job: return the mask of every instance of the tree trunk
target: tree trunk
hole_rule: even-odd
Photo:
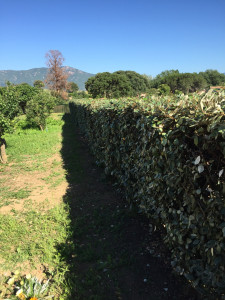
[[[6,143],[4,139],[0,138],[0,162],[4,164],[7,163],[7,157],[5,149]]]

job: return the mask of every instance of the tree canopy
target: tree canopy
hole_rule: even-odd
[[[130,84],[132,89],[130,97],[131,96],[137,96],[142,93],[146,92],[149,87],[149,83],[148,79],[144,76],[136,72],[132,71],[117,71],[113,74],[118,74],[123,75],[127,78]]]
[[[225,85],[225,74],[221,73],[220,73],[216,70],[211,70],[209,69],[204,72],[200,72],[199,74],[205,79],[208,85],[212,86],[221,85]]]
[[[55,105],[55,100],[57,100],[53,97],[52,97],[50,93],[46,91],[40,90],[38,94],[37,94],[27,103],[26,110],[26,117],[28,122],[32,125],[37,125],[42,131],[45,129],[46,125],[46,120],[47,118],[50,114]]]
[[[0,160],[3,164],[7,162],[7,157],[5,151],[5,142],[3,138],[2,137],[5,133],[13,128],[14,124],[14,120],[16,116],[20,113],[20,110],[19,103],[17,95],[15,91],[15,87],[11,85],[6,86],[8,87],[4,88],[1,89],[0,100]]]
[[[33,84],[34,87],[39,88],[43,88],[45,85],[43,81],[41,80],[35,80]]]
[[[148,81],[146,77],[139,74],[133,71],[116,71],[118,72],[111,73],[107,72],[99,73],[96,76],[89,78],[85,84],[86,89],[92,96],[94,98],[100,97],[101,98],[125,97],[128,96],[137,96],[141,93],[147,92],[148,86]]]
[[[26,83],[21,83],[23,84],[15,85],[14,89],[19,103],[20,108],[21,108],[23,113],[25,113],[26,106],[29,100],[30,100],[39,92],[38,88],[30,86],[30,85]]]
[[[74,82],[68,82],[67,85],[67,92],[72,93],[76,93],[79,89],[78,85]]]
[[[177,70],[166,70],[161,73],[154,78],[150,83],[151,88],[159,88],[163,84],[168,85],[173,93],[177,90],[179,90],[186,94],[190,92],[195,92],[211,86],[220,85],[225,84],[225,75],[215,70],[206,70],[205,72],[195,73],[181,73]]]

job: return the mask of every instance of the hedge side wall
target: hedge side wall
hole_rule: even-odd
[[[124,188],[128,201],[139,206],[149,217],[154,219],[165,227],[166,231],[165,241],[172,253],[172,265],[177,272],[184,275],[199,290],[222,296],[225,292],[225,171],[225,98],[224,94],[201,97],[197,95],[191,98],[185,98],[170,103],[168,98],[159,100],[155,103],[129,99],[125,100],[77,101],[71,104],[71,110],[83,131],[87,134],[92,149],[97,158],[98,162],[104,165],[106,173],[113,175],[119,184]]]

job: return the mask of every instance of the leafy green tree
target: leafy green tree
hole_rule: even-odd
[[[26,108],[26,116],[28,123],[39,126],[39,128],[43,131],[46,127],[46,120],[47,118],[50,114],[55,105],[55,103],[56,99],[47,92],[42,90],[40,90],[40,92],[33,97],[30,101],[28,101]]]
[[[151,75],[143,74],[141,75],[149,81],[153,80],[153,77]]]
[[[87,91],[79,91],[75,93],[72,93],[72,97],[76,99],[80,99],[85,98],[87,99],[91,97],[90,96]]]
[[[207,87],[207,83],[205,79],[201,74],[193,73],[192,76],[193,81],[192,88],[191,92],[194,92],[205,89]]]
[[[198,73],[203,76],[206,81],[208,86],[214,86],[221,85],[225,84],[225,75],[221,73],[220,73],[216,70],[210,70],[210,69],[203,72]]]
[[[194,73],[181,73],[178,78],[177,81],[177,89],[182,91],[184,94],[188,94],[190,92],[196,92],[196,91],[204,89],[207,85],[206,81],[200,74]]]
[[[207,83],[205,79],[201,74],[193,73],[181,73],[180,74],[178,70],[168,70],[163,72],[156,76],[157,77],[150,82],[150,87],[160,89],[160,86],[164,84],[168,85],[173,93],[177,90],[179,90],[186,94],[190,92],[193,92],[204,89],[207,85]]]
[[[89,78],[86,83],[85,86],[87,90],[94,98],[99,97],[109,98],[116,97],[137,96],[145,92],[149,89],[149,82],[146,77],[139,74],[133,71],[116,71],[118,72],[111,73],[107,72],[99,73],[94,77]]]
[[[193,79],[191,75],[192,74],[186,73],[182,74],[180,74],[177,81],[177,89],[182,91],[184,94],[188,94],[193,84]]]
[[[166,70],[157,75],[150,83],[150,87],[158,89],[160,85],[165,84],[169,85],[172,92],[173,92],[178,88],[177,83],[178,79],[180,74],[178,70]]]
[[[9,84],[5,87],[0,88],[0,94],[2,94],[2,95],[6,93],[10,90],[10,92],[17,101],[23,113],[25,114],[26,103],[30,100],[31,100],[33,96],[39,92],[39,89],[33,87],[26,83],[22,83],[22,84],[15,85]]]
[[[25,114],[25,111],[27,102],[31,100],[34,96],[35,95],[40,92],[39,91],[38,88],[33,87],[26,83],[21,83],[23,84],[16,85],[15,88],[15,92],[19,102],[19,106],[21,107],[23,113]]]
[[[112,73],[110,76],[110,80],[109,87],[107,91],[107,98],[114,98],[125,97],[130,95],[132,91],[132,88],[128,79],[125,75],[121,74]]]
[[[43,81],[41,80],[35,80],[33,84],[33,85],[35,88],[39,88],[39,89],[44,87],[45,85]]]
[[[0,87],[0,95],[3,95],[5,87]]]
[[[4,139],[3,140],[3,135],[13,129],[13,128],[15,124],[14,120],[16,116],[20,113],[20,109],[18,99],[17,99],[14,86],[8,86],[1,92],[0,97],[0,162],[5,163],[7,162],[7,157],[5,149],[6,143]]]
[[[104,73],[99,73],[95,75],[97,76],[91,77],[86,81],[85,86],[85,87],[89,94],[91,94],[93,98],[98,98],[96,97],[102,98],[102,97],[106,98],[107,97],[107,93],[109,89],[111,78],[111,74],[108,72],[102,72]]]
[[[159,94],[159,90],[155,88],[151,88],[148,90],[148,94],[151,95],[158,95]]]
[[[67,85],[67,92],[72,93],[76,93],[79,89],[78,85],[74,82],[68,82]]]
[[[179,70],[175,70],[174,69],[170,70],[166,70],[162,72],[158,75],[156,76],[162,78],[166,78],[170,76],[178,75],[180,74]]]
[[[95,77],[89,78],[91,79],[87,81],[86,88],[88,91],[93,97],[93,98],[100,97],[108,98],[119,97],[123,97],[130,96],[132,93],[132,88],[130,82],[127,77],[123,74],[112,73],[106,72],[105,72],[97,74]]]
[[[159,94],[162,95],[169,95],[171,91],[170,86],[166,84],[161,84],[159,87]]]
[[[145,76],[141,75],[140,74],[133,71],[117,71],[112,74],[118,74],[123,75],[128,78],[127,79],[129,82],[131,86],[130,96],[138,96],[142,93],[145,93],[149,87],[149,82],[147,78]]]

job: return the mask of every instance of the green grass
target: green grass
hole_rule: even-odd
[[[7,140],[7,152],[9,159],[17,162],[21,162],[29,160],[36,160],[36,156],[38,155],[38,162],[35,162],[38,164],[58,151],[60,150],[55,146],[59,144],[61,140],[61,136],[59,135],[59,131],[63,124],[63,120],[56,120],[49,118],[47,122],[47,127],[45,131],[41,131],[36,128],[32,128],[24,129],[25,125],[23,120],[17,124],[17,130],[12,134],[7,134],[3,137]]]
[[[29,162],[29,166],[28,164],[24,164],[24,160],[20,162],[17,161],[17,163],[14,167],[13,169],[18,171],[20,172],[24,171],[25,172],[42,171],[46,171],[48,169],[43,165],[43,161],[33,161]],[[20,159],[22,160],[21,157]]]
[[[61,184],[64,180],[65,182],[65,174],[64,174],[61,172],[53,171],[49,176],[42,178],[46,183],[50,184],[52,188],[57,186]]]
[[[1,188],[0,203],[0,207],[9,205],[9,204],[13,203],[12,199],[16,199],[18,200],[25,199],[29,197],[31,191],[27,189],[11,190],[7,187],[3,187]]]
[[[64,123],[61,119],[61,115],[54,115],[47,121],[47,130],[42,132],[37,128],[28,128],[25,120],[21,119],[18,123],[15,133],[4,135],[7,142],[7,152],[9,164],[4,165],[0,165],[0,176],[3,175],[0,179],[0,207],[12,205],[10,213],[0,215],[0,274],[6,271],[14,272],[18,269],[23,275],[23,272],[31,272],[41,266],[45,272],[53,274],[53,279],[51,285],[51,290],[56,295],[56,299],[60,299],[59,295],[63,295],[67,288],[64,284],[64,276],[68,269],[67,263],[61,253],[62,245],[66,245],[71,234],[69,214],[68,206],[61,201],[61,204],[56,204],[50,210],[48,200],[38,203],[29,199],[32,189],[29,185],[29,182],[25,182],[25,186],[18,188],[14,187],[12,183],[14,178],[18,178],[25,176],[30,176],[32,182],[33,172],[37,171],[43,175],[44,182],[53,188],[66,181],[64,172],[62,162],[55,159],[46,166],[46,161],[52,157],[56,153],[60,152],[62,140],[61,132]],[[13,204],[20,203],[21,199],[22,208],[18,210],[13,207]],[[35,190],[39,190],[41,195],[44,186],[34,186]],[[5,279],[0,277],[0,295],[1,293],[1,284]],[[50,175],[46,176],[45,172],[51,170]]]
[[[2,266],[6,269],[23,262],[28,261],[30,265],[34,267],[38,263],[43,263],[47,264],[51,267],[53,267],[60,262],[60,258],[57,254],[57,250],[56,246],[64,242],[68,237],[69,220],[67,217],[67,209],[65,205],[60,205],[50,210],[44,211],[30,210],[23,212],[14,211],[13,215],[0,215],[0,234],[1,240],[0,255],[3,260]],[[18,268],[22,271],[22,266]]]

